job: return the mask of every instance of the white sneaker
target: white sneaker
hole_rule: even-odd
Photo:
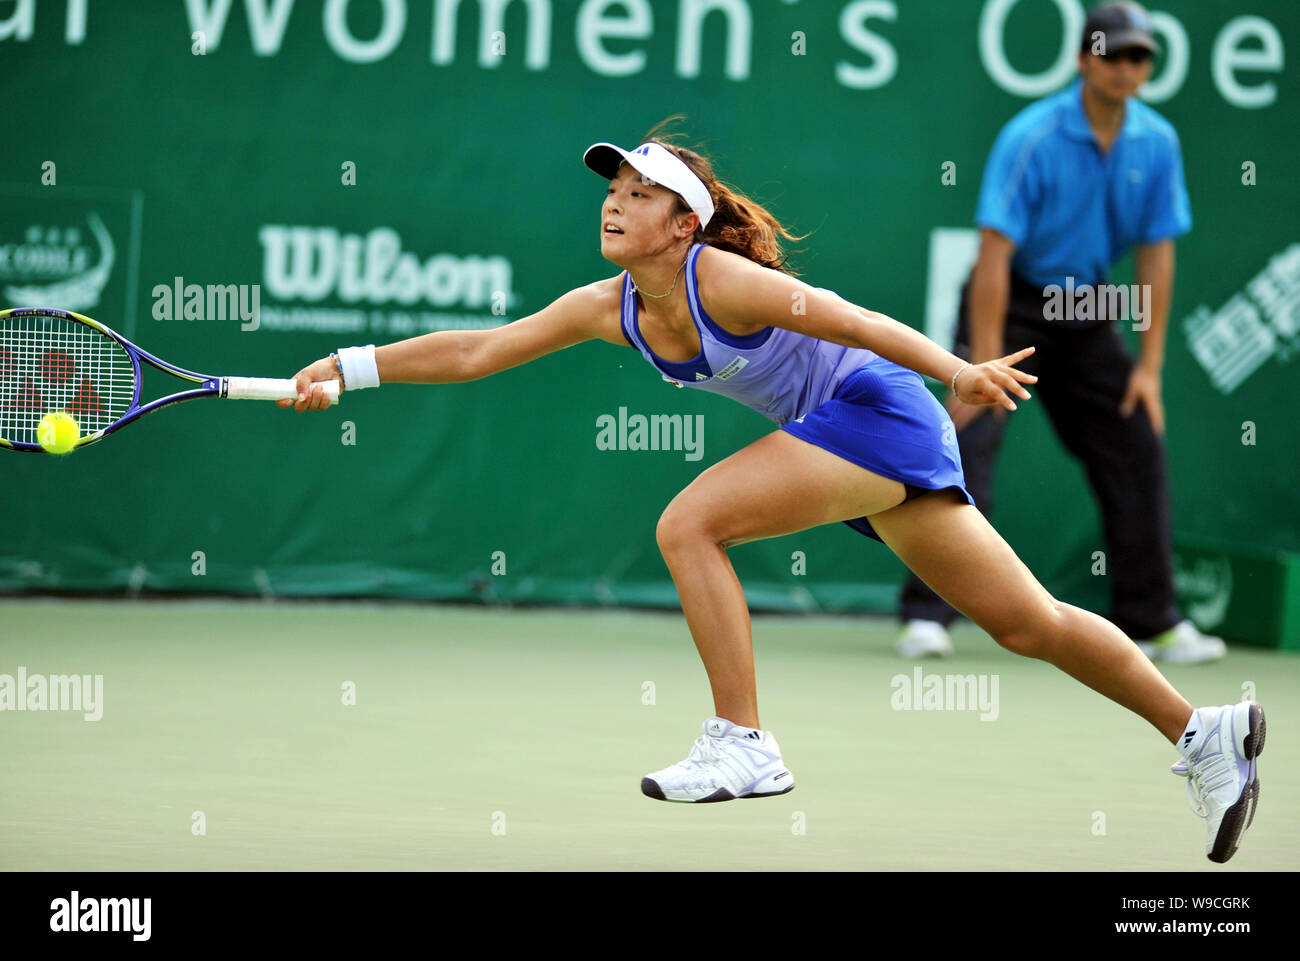
[[[1241,835],[1253,820],[1260,789],[1257,773],[1257,760],[1265,741],[1265,719],[1262,707],[1252,702],[1196,709],[1197,729],[1184,735],[1185,744],[1179,746],[1186,756],[1187,796],[1193,812],[1206,820],[1208,835],[1206,845],[1207,856],[1212,862],[1226,862],[1236,852]],[[1175,764],[1174,773],[1181,773]]]
[[[793,776],[783,763],[778,745],[772,733],[738,726],[720,717],[713,717],[703,722],[703,736],[697,738],[689,756],[683,761],[644,777],[640,785],[644,795],[659,800],[702,803],[725,801],[739,798],[772,796],[787,793],[794,788]]]
[[[1222,658],[1226,652],[1226,644],[1221,638],[1202,634],[1190,620],[1184,620],[1173,628],[1146,641],[1137,642],[1139,647],[1150,659],[1185,664],[1204,663]]]
[[[938,622],[927,620],[908,620],[895,648],[900,656],[909,659],[917,659],[930,656],[939,657],[952,656],[954,649],[946,629]]]

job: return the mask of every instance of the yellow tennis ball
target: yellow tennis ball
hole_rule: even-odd
[[[38,424],[37,435],[38,442],[45,451],[55,454],[65,454],[72,451],[80,437],[80,428],[78,423],[68,412],[60,410],[46,414]]]

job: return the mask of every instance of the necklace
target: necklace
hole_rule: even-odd
[[[634,291],[655,299],[662,299],[672,294],[675,288],[676,283],[685,265],[686,261],[684,260],[674,277],[672,285],[667,293],[661,294],[653,294],[639,287],[629,273],[632,285]]]

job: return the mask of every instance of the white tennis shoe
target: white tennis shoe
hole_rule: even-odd
[[[1141,651],[1153,661],[1159,660],[1177,664],[1196,664],[1219,660],[1226,655],[1226,644],[1221,638],[1202,634],[1191,621],[1184,620],[1172,628],[1148,640],[1135,642]]]
[[[939,622],[927,620],[914,619],[908,621],[896,644],[896,650],[901,657],[914,660],[926,657],[949,657],[955,652],[946,628]]]
[[[685,760],[643,777],[641,784],[642,793],[657,800],[706,803],[743,798],[772,796],[788,793],[794,786],[793,776],[783,763],[777,741],[770,732],[741,727],[715,715],[704,722],[703,731]]]
[[[1260,786],[1257,774],[1257,760],[1265,741],[1265,717],[1261,706],[1250,701],[1239,704],[1200,708],[1195,711],[1196,729],[1185,734],[1179,748],[1186,760],[1172,766],[1173,773],[1186,777],[1189,807],[1207,823],[1206,854],[1211,861],[1226,862],[1236,851],[1242,834],[1252,821],[1258,801]]]

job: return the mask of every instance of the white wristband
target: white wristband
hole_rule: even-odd
[[[375,359],[375,346],[371,344],[364,347],[348,347],[338,349],[337,354],[346,390],[355,390],[380,386],[380,382]]]

